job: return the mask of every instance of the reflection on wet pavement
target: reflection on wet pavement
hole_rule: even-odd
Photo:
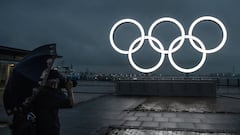
[[[201,113],[206,112],[213,112],[211,113],[217,112],[236,113],[240,113],[240,108],[239,103],[240,105],[240,101],[239,99],[235,99],[223,97],[214,98],[198,97],[156,97],[152,98],[153,97],[149,98],[143,103],[137,107],[136,106],[135,110],[140,111],[149,111],[176,112],[197,112]]]
[[[115,129],[111,130],[108,134],[109,135],[236,135],[238,134],[230,133],[202,133],[198,132],[182,131],[166,131],[152,130],[148,130],[132,129]]]

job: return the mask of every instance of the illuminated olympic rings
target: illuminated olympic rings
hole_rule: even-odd
[[[167,54],[170,62],[173,67],[177,70],[184,73],[189,73],[194,72],[198,70],[202,67],[205,62],[206,58],[206,55],[210,53],[214,53],[218,51],[225,45],[227,38],[227,31],[224,25],[221,21],[214,17],[210,16],[204,16],[195,20],[190,26],[188,33],[188,35],[185,34],[185,31],[183,27],[180,22],[173,18],[168,17],[164,17],[157,20],[151,25],[148,31],[148,35],[145,35],[144,29],[143,28],[141,24],[135,20],[131,19],[123,19],[115,23],[111,29],[109,37],[112,48],[121,54],[127,54],[128,56],[129,61],[132,67],[138,71],[145,73],[149,73],[154,71],[158,69],[162,64],[164,60],[165,56],[165,54]],[[192,35],[193,30],[196,25],[200,22],[202,22],[203,21],[211,21],[217,24],[221,28],[222,32],[222,40],[218,45],[216,48],[211,49],[207,50],[205,46],[200,39]],[[196,67],[186,69],[179,66],[174,62],[172,54],[177,51],[181,48],[186,38],[187,39],[188,39],[193,47],[193,48],[202,53],[202,58],[198,65],[194,66]],[[130,23],[135,24],[138,28],[140,30],[141,36],[133,41],[130,46],[128,50],[125,50],[119,49],[114,41],[114,34],[116,30],[120,25],[124,24],[126,23]],[[153,49],[161,54],[159,61],[156,65],[150,68],[145,69],[140,67],[136,65],[134,61],[133,62],[132,54],[136,52],[143,46],[144,42],[146,39],[150,42],[149,43]],[[176,24],[179,29],[181,33],[181,35],[172,41],[168,49],[169,50],[165,50],[162,44],[157,38],[151,36],[155,26],[163,22],[170,22]],[[194,43],[198,42],[199,46]],[[159,47],[155,46],[156,43]]]

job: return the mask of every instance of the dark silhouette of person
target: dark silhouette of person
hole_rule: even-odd
[[[61,108],[70,108],[73,106],[74,102],[74,98],[72,90],[73,85],[72,81],[64,79],[64,77],[56,70],[51,70],[50,72],[45,86],[40,89],[33,102],[34,113],[36,116],[36,134],[39,135],[60,135],[59,109]],[[66,90],[66,93],[64,93],[63,88],[67,89]]]

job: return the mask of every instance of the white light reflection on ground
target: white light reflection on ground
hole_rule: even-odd
[[[220,112],[238,113],[240,112],[240,108],[239,106],[240,100],[233,99],[229,98],[219,97],[220,98],[215,98],[197,97],[199,98],[193,97],[156,97],[154,98],[150,98],[146,100],[146,101],[134,109],[137,111],[148,111],[167,112],[196,112],[200,113],[207,112],[213,112],[211,113]]]
[[[236,135],[238,134],[230,133],[202,133],[198,132],[182,131],[166,131],[152,130],[148,130],[132,129],[113,129],[115,130],[111,130],[108,135]]]

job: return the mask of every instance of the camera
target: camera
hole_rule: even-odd
[[[62,75],[56,70],[50,70],[50,72],[48,78],[48,83],[47,85],[52,87],[56,87],[54,88],[58,87],[62,88],[66,88],[67,83],[70,81],[72,81],[73,85],[73,87],[76,87],[77,85],[77,80],[73,79],[69,77],[65,77]]]

